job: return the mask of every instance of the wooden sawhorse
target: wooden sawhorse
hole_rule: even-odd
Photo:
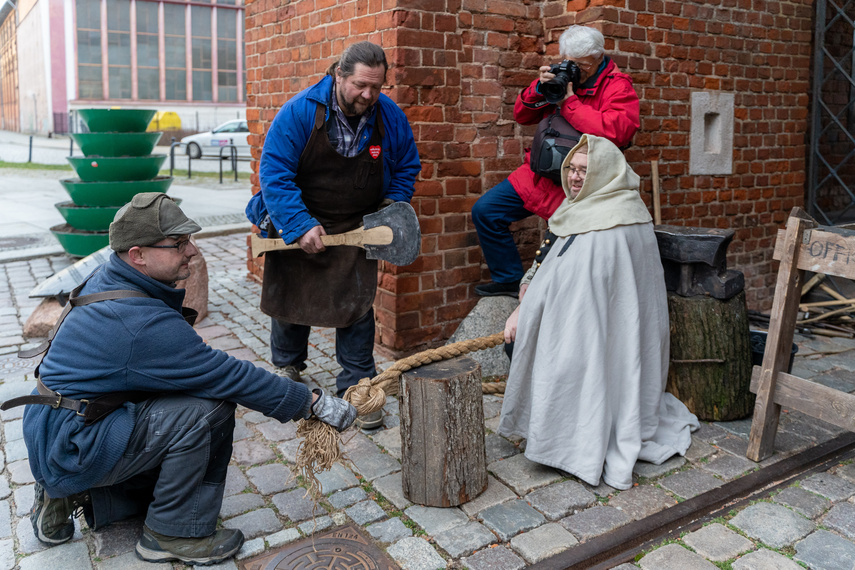
[[[774,259],[780,261],[764,357],[762,366],[753,366],[751,389],[757,395],[746,456],[757,463],[772,454],[781,406],[798,411],[851,431],[855,431],[855,396],[786,373],[790,356],[805,270],[855,279],[855,231],[832,227],[819,226],[802,208],[793,208],[785,230],[779,230],[775,246]]]

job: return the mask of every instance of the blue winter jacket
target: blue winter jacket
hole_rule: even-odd
[[[304,416],[311,402],[311,394],[306,386],[278,376],[208,346],[183,318],[180,312],[185,290],[173,288],[144,275],[113,254],[84,287],[82,294],[123,289],[142,291],[151,297],[113,300],[76,307],[67,315],[40,367],[40,377],[47,387],[73,399],[88,398],[119,391],[151,391],[155,396],[173,392],[209,399],[235,402],[283,422]],[[135,423],[133,403],[126,405],[89,427],[74,411],[42,405],[27,405],[23,419],[23,432],[32,473],[52,497],[62,497],[88,489],[109,474],[126,449]]]
[[[259,226],[268,213],[275,227],[282,230],[282,237],[286,243],[292,243],[319,223],[311,216],[302,199],[300,190],[294,183],[299,160],[312,132],[317,103],[326,106],[326,118],[329,118],[333,81],[332,76],[325,76],[320,82],[298,93],[281,108],[270,127],[266,136],[259,171],[261,191],[253,196],[246,209],[247,219]],[[414,191],[414,183],[421,167],[412,131],[404,112],[387,96],[381,93],[379,100],[385,134],[381,143],[384,162],[383,179],[384,197],[397,201],[410,201]],[[358,150],[362,151],[372,135],[376,119],[376,112],[361,136]]]

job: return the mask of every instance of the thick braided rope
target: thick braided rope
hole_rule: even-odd
[[[424,351],[397,361],[387,369],[373,378],[364,378],[346,391],[344,398],[356,408],[359,415],[365,415],[380,409],[385,405],[386,395],[396,394],[398,387],[398,380],[402,373],[417,367],[434,362],[454,358],[470,352],[491,348],[504,342],[502,332],[490,336],[466,340],[441,347]],[[296,460],[297,471],[308,485],[308,494],[317,500],[321,497],[320,484],[317,479],[317,474],[328,470],[341,459],[340,434],[331,426],[317,420],[299,420],[297,428],[297,436],[303,438],[298,448]],[[504,383],[481,385],[484,393],[504,393]]]

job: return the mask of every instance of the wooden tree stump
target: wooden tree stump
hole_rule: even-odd
[[[470,358],[459,357],[412,369],[401,376],[399,396],[400,406],[402,453],[402,480],[404,496],[412,502],[423,506],[446,507],[456,506],[469,501],[485,490],[487,486],[486,458],[480,364]]]
[[[742,418],[752,414],[755,397],[749,390],[751,379],[751,355],[747,312],[744,291],[726,301],[701,296],[684,297],[668,292],[670,326],[670,362],[667,390],[677,397],[700,419],[710,421],[728,421]]]

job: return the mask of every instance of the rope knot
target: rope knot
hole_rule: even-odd
[[[383,388],[373,383],[372,379],[368,378],[361,378],[357,384],[348,388],[344,395],[344,399],[351,403],[356,409],[359,415],[363,416],[380,409],[386,404],[386,394]]]

